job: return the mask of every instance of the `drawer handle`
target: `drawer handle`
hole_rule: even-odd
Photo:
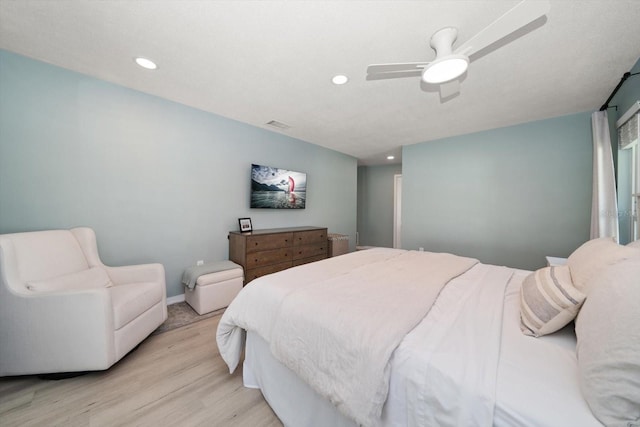
[[[299,254],[302,254],[302,251],[299,251]]]
[[[258,246],[258,242],[255,242],[255,246]]]
[[[255,259],[254,262],[258,262],[258,259]]]

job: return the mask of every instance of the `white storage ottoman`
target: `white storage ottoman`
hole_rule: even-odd
[[[185,300],[197,313],[202,315],[221,308],[227,307],[243,287],[243,269],[238,264],[238,268],[227,269],[202,275],[197,278],[194,289],[185,288]]]

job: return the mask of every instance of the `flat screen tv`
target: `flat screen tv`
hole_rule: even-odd
[[[268,166],[252,164],[251,177],[251,195],[250,208],[257,208],[286,209],[304,209],[306,204],[306,190],[307,178],[306,173],[287,170]]]

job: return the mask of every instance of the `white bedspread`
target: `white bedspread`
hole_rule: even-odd
[[[391,355],[405,335],[419,323],[429,311],[444,285],[476,264],[477,260],[446,254],[385,249],[375,249],[355,253],[258,279],[244,289],[227,310],[220,321],[217,338],[222,357],[233,371],[238,363],[242,342],[240,328],[254,330],[270,343],[274,356],[308,383],[321,395],[329,399],[339,410],[363,425],[377,425],[388,391]]]

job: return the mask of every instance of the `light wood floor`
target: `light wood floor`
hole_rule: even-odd
[[[139,347],[107,371],[58,381],[42,380],[32,376],[0,378],[0,425],[4,427],[13,426],[180,426],[283,426],[258,390],[243,388],[240,368],[231,376],[219,354],[214,338],[220,315],[187,326],[147,338]]]

